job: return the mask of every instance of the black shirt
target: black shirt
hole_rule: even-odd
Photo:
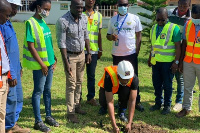
[[[112,92],[112,88],[113,86],[112,81],[110,76],[106,71],[104,82],[104,87],[105,91],[110,92]],[[138,76],[137,78],[136,74],[134,74],[134,77],[132,81],[130,89],[133,90],[137,90],[139,83]],[[119,86],[119,87],[123,87],[120,83]]]

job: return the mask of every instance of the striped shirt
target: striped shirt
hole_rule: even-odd
[[[85,46],[85,40],[88,39],[89,39],[87,28],[87,23],[88,21],[87,16],[82,14],[77,23],[69,10],[67,13],[60,18],[58,20],[56,24],[56,34],[58,46],[60,48],[65,48],[68,50],[66,51],[76,52],[80,52],[84,50]]]

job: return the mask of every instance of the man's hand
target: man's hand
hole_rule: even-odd
[[[126,125],[126,129],[125,129],[127,133],[129,133],[131,130],[131,123],[129,123]]]
[[[72,78],[73,76],[71,66],[68,64],[65,69],[66,69],[66,71]]]
[[[177,64],[174,62],[171,67],[172,73],[175,74],[178,69],[178,64]]]
[[[9,80],[8,83],[10,87],[13,87],[17,85],[17,80],[15,79],[11,80]]]
[[[87,54],[86,59],[86,63],[89,64],[91,63],[92,59],[91,58],[91,54]]]
[[[100,59],[102,55],[102,51],[98,51],[98,59]]]
[[[120,128],[119,130],[118,126],[114,126],[116,127],[113,127],[113,132],[116,133],[120,133]]]
[[[152,66],[151,61],[151,57],[149,57],[148,62],[148,66],[151,67]]]
[[[42,71],[43,75],[47,76],[48,74],[48,67],[44,64],[42,67]]]
[[[112,34],[111,37],[113,41],[117,41],[118,37],[118,35],[114,34]]]
[[[183,73],[183,62],[180,62],[179,65],[179,72],[182,73]]]
[[[21,78],[23,75],[23,70],[21,68],[20,73]]]

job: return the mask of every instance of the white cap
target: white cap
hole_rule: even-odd
[[[128,61],[122,60],[124,61],[119,62],[117,70],[117,72],[122,79],[129,79],[133,77],[134,75],[134,70],[132,64]]]
[[[22,0],[7,0],[8,2],[19,6],[22,6],[21,1]]]

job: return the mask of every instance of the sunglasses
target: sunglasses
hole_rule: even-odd
[[[123,7],[121,6],[127,7],[129,5],[127,4],[118,4],[119,7]]]
[[[156,19],[157,22],[162,21],[163,22],[167,20],[163,19]]]

